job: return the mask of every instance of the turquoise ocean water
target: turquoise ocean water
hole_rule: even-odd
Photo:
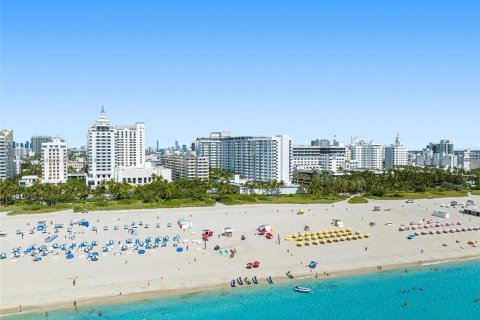
[[[380,273],[336,279],[292,280],[282,284],[246,286],[183,296],[116,305],[93,306],[81,308],[76,312],[69,310],[50,311],[48,319],[160,319],[164,320],[183,319],[217,319],[236,320],[273,319],[277,320],[306,319],[403,319],[436,319],[480,319],[480,301],[474,303],[473,299],[480,296],[480,261],[470,261],[465,263],[439,264],[408,269],[407,273],[403,270],[387,271]],[[8,317],[5,319],[45,319],[41,313]],[[309,286],[314,293],[308,294],[296,293],[291,289],[296,285]],[[103,317],[97,316],[100,310]],[[408,305],[402,306],[405,301]]]

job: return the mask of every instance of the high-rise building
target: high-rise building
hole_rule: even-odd
[[[316,139],[311,141],[311,146],[330,147],[330,140],[326,139]]]
[[[443,168],[449,168],[457,167],[458,157],[453,150],[454,146],[450,140],[440,140],[440,143],[429,143],[421,152],[416,155],[416,166],[433,166]]]
[[[385,149],[383,145],[375,143],[373,140],[369,141],[357,141],[357,137],[352,137],[351,141],[351,145],[349,147],[351,158],[350,160],[356,161],[356,165],[358,169],[379,170],[383,170],[383,161],[385,157]]]
[[[454,154],[454,143],[449,140],[440,140],[440,142],[436,144],[432,144],[434,153],[443,154]]]
[[[31,148],[34,154],[37,156],[41,155],[42,142],[43,143],[50,142],[52,141],[52,137],[50,136],[32,136],[31,141]]]
[[[213,168],[222,168],[222,161],[223,141],[227,138],[231,138],[231,133],[224,131],[222,132],[212,132],[209,137],[198,138],[196,142],[195,149],[198,155],[208,156],[207,157],[209,161],[209,166]]]
[[[385,169],[392,169],[396,166],[404,166],[408,165],[408,150],[403,144],[398,134],[396,138],[395,143],[385,148]]]
[[[114,179],[114,167],[129,168],[140,168],[145,166],[145,123],[139,121],[132,126],[113,126],[108,119],[102,106],[101,114],[97,120],[88,131],[87,164],[88,168],[87,179],[87,185],[94,187],[101,181],[107,179]]]
[[[141,122],[137,122],[134,126],[115,126],[115,166],[122,167],[136,167],[145,165],[145,123]]]
[[[195,149],[200,156],[205,156],[208,158],[210,167],[231,170],[252,181],[281,181],[290,185],[292,173],[292,146],[290,137],[285,135],[270,137],[263,137],[247,136],[233,137],[227,132],[213,132],[210,137],[204,138],[197,138]]]
[[[0,133],[0,179],[4,179],[12,177],[16,175],[15,168],[13,147],[13,130],[2,130]]]
[[[52,142],[48,142],[42,143],[41,156],[42,174],[42,178],[43,182],[54,183],[54,184],[63,183],[67,182],[67,164],[68,160],[67,151],[67,144],[58,137],[54,137]]]
[[[470,156],[470,170],[475,169],[480,169],[480,150],[472,150]]]
[[[87,184],[90,186],[95,187],[100,181],[113,178],[115,163],[115,129],[106,116],[103,106],[99,117],[93,125],[88,129],[87,154],[87,164],[88,168],[87,177]]]
[[[342,166],[343,168],[346,160],[346,149],[344,145],[336,141],[334,144],[330,144],[330,141],[326,139],[312,141],[310,146],[308,145],[293,145],[293,167],[297,170],[305,170],[328,171],[335,173],[339,171]]]
[[[209,179],[209,173],[208,158],[204,156],[197,156],[194,151],[189,154],[184,154],[177,151],[173,154],[168,154],[163,156],[163,159],[165,167],[171,169],[172,180],[174,180],[182,178],[189,179],[197,178],[202,179]]]

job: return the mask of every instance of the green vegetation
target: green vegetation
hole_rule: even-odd
[[[255,204],[328,204],[344,200],[347,198],[345,197],[319,197],[306,194],[282,195],[259,195],[255,194],[245,195],[236,194],[233,194],[222,197],[218,201],[226,205]]]
[[[217,201],[226,205],[243,204],[288,204],[331,203],[347,199],[346,195],[358,193],[364,196],[351,198],[349,203],[365,203],[365,198],[378,199],[411,199],[466,196],[468,191],[478,195],[480,190],[468,189],[465,180],[480,186],[480,168],[466,172],[461,170],[449,171],[433,168],[423,168],[406,166],[378,174],[369,171],[348,173],[340,176],[335,176],[327,172],[297,175],[296,180],[302,182],[301,188],[305,194],[279,195],[277,190],[284,186],[283,182],[272,181],[266,182],[246,183],[244,187],[250,193],[246,195],[239,194],[239,187],[230,183],[234,173],[230,171],[215,169],[210,169],[210,180],[191,179],[180,179],[170,182],[154,175],[151,183],[137,186],[108,180],[103,181],[94,189],[90,189],[83,180],[69,179],[66,183],[58,185],[37,182],[32,186],[21,188],[18,184],[20,177],[0,181],[0,211],[7,211],[11,214],[42,213],[68,209],[81,210],[110,210],[204,206],[212,206]],[[38,173],[38,165],[30,159],[26,166],[28,174]]]
[[[480,195],[480,190],[471,190],[470,192],[474,195]]]
[[[119,200],[114,200],[91,202],[81,205],[79,204],[74,206],[73,208],[75,212],[80,212],[84,210],[92,211],[99,210],[117,210],[140,209],[168,208],[189,207],[198,207],[213,206],[215,203],[215,201],[211,199],[198,200],[186,199],[173,199],[171,200],[146,203],[140,200],[127,201]]]
[[[453,172],[435,168],[426,168],[405,166],[401,167],[378,174],[368,171],[358,172],[354,172],[339,176],[335,176],[327,172],[314,172],[310,175],[302,173],[294,178],[304,182],[302,188],[311,195],[334,196],[340,194],[349,194],[356,193],[363,194],[367,197],[380,199],[387,198],[394,194],[399,195],[407,193],[418,193],[420,197],[427,197],[430,195],[423,196],[422,193],[430,192],[432,197],[461,195],[454,192],[446,193],[446,191],[461,191],[466,189],[465,180],[473,181],[476,185],[480,185],[480,170],[476,169],[469,172],[458,171]]]
[[[398,192],[385,195],[381,197],[375,196],[368,196],[369,199],[387,200],[412,199],[421,199],[434,198],[457,197],[463,197],[468,195],[468,191],[464,190],[440,190],[433,189],[423,192]]]
[[[349,202],[347,203],[354,204],[368,203],[368,200],[360,196],[355,196],[351,198],[347,201]]]
[[[13,208],[4,211],[10,211],[6,214],[10,215],[29,214],[36,214],[53,212],[71,209],[74,207],[70,204],[60,204],[48,206],[47,205],[33,204],[30,205],[12,206],[8,206]]]

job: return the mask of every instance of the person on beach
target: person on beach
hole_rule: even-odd
[[[17,312],[22,312],[22,305],[19,306],[19,311]]]
[[[46,311],[45,314],[44,314],[46,319],[48,319],[48,311]]]
[[[75,301],[74,300],[73,307],[74,305],[74,310],[77,311],[78,310],[77,306],[77,302]]]
[[[74,278],[73,280],[73,286],[77,285],[76,284],[76,280]]]

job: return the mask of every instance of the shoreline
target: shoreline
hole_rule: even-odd
[[[291,279],[285,276],[279,277],[272,277],[274,284],[278,283],[283,284],[290,281],[301,280],[315,280],[319,281],[368,275],[372,274],[412,268],[416,269],[429,266],[451,264],[465,262],[475,260],[480,260],[480,254],[475,255],[468,255],[457,258],[449,259],[434,259],[418,262],[396,264],[386,265],[380,270],[375,267],[369,267],[339,270],[328,273],[328,277],[322,274],[317,277],[310,272],[295,274],[295,278]],[[123,304],[166,298],[186,296],[192,294],[232,289],[233,290],[239,290],[236,288],[231,288],[228,283],[224,284],[219,283],[203,287],[196,287],[181,289],[170,289],[128,293],[129,294],[112,296],[94,297],[77,300],[77,307],[82,308],[93,306],[99,306]],[[39,305],[22,306],[22,313],[15,308],[0,309],[0,318],[17,315],[48,311],[56,311],[68,309],[72,309],[72,304],[63,302],[37,306]],[[257,285],[248,285],[240,286],[240,288],[257,287]],[[264,287],[271,284],[263,282],[258,285]]]
[[[480,220],[463,214],[457,209],[444,207],[449,200],[427,199],[408,203],[403,200],[372,201],[366,204],[350,204],[346,201],[330,204],[256,204],[227,206],[109,211],[95,211],[84,214],[65,211],[53,213],[10,216],[0,213],[0,225],[9,235],[0,239],[0,252],[10,253],[15,248],[43,245],[48,234],[53,234],[53,227],[58,224],[66,226],[56,231],[58,244],[68,246],[80,243],[98,243],[99,262],[89,262],[83,249],[73,249],[74,259],[66,259],[64,252],[52,247],[40,262],[35,262],[30,255],[0,260],[0,316],[15,315],[62,309],[73,310],[74,300],[79,308],[95,305],[125,304],[131,302],[192,294],[200,292],[228,292],[231,278],[257,276],[261,284],[266,283],[266,277],[271,276],[279,284],[312,279],[319,280],[358,276],[398,269],[425,266],[480,258],[480,246],[471,244],[472,240],[479,240]],[[353,232],[370,233],[368,237],[325,243],[291,241],[293,234],[303,233],[306,228],[316,232],[335,229],[334,221],[340,221]],[[132,245],[126,247],[122,244],[164,237],[172,239],[177,238],[177,242],[146,249],[142,254]],[[422,234],[412,240],[398,227],[412,223],[422,225]],[[268,224],[275,237],[266,237],[258,234],[257,227]],[[447,222],[458,225],[457,232],[437,233]],[[432,217],[433,210],[441,210],[450,213],[450,220]],[[81,218],[89,221],[90,227],[75,225],[67,230],[66,225]],[[182,230],[177,222],[183,219],[191,221],[190,230]],[[47,224],[46,232],[31,231],[40,221]],[[201,241],[204,230],[211,230],[215,234],[205,242]],[[261,268],[248,269],[245,264],[260,260]],[[315,270],[306,269],[310,261],[320,262]],[[296,277],[291,282],[285,274],[288,270]],[[227,227],[234,230],[231,235],[222,234]],[[127,227],[137,224],[134,236]],[[480,204],[480,196],[472,196],[472,200]],[[103,245],[110,242],[112,247],[105,249]],[[381,206],[382,211],[373,210],[374,206]],[[425,224],[436,219],[435,226]],[[226,253],[233,250],[235,254],[229,257]],[[176,250],[177,245],[184,248],[180,251]],[[303,209],[305,214],[296,214]]]

